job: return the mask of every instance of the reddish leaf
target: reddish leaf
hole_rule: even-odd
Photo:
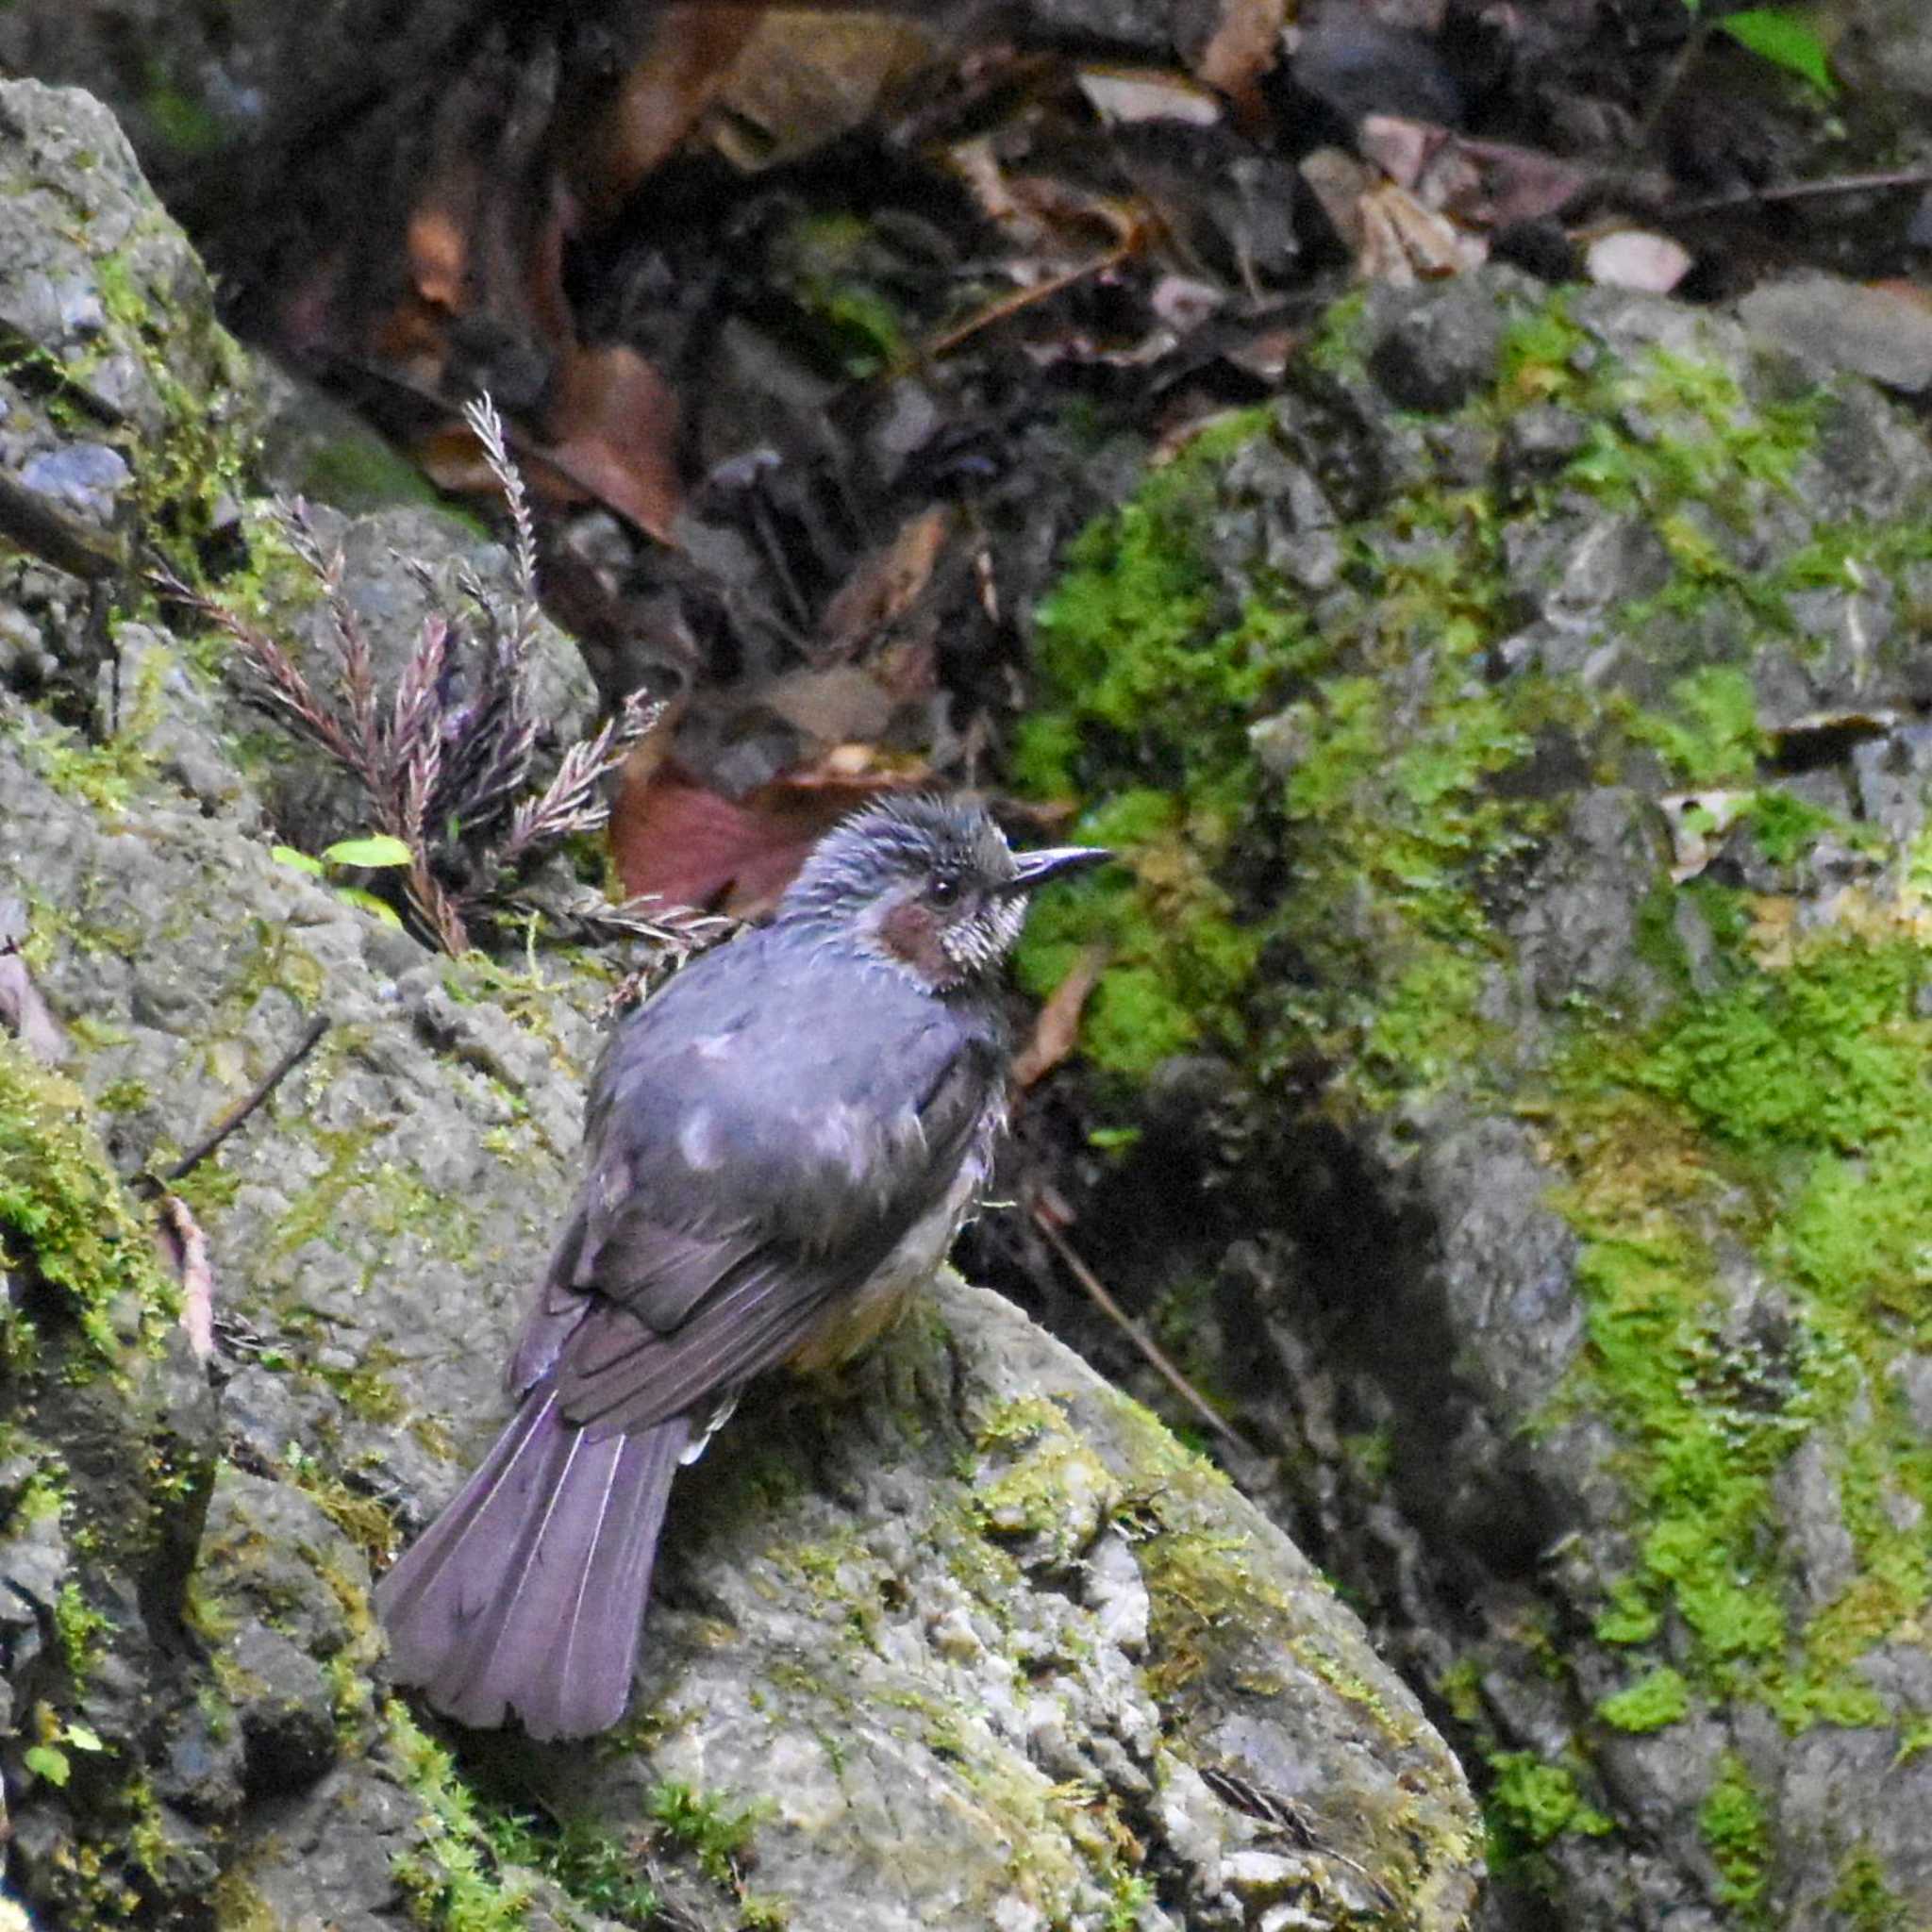
[[[592,225],[602,225],[620,212],[639,182],[675,151],[727,81],[736,57],[756,31],[764,9],[754,4],[727,6],[691,4],[665,6],[658,17],[645,55],[632,65],[607,110],[591,125],[565,164],[572,186]]]
[[[623,515],[651,536],[667,541],[683,499],[682,482],[676,465],[677,401],[654,365],[626,344],[611,343],[570,352],[560,367],[556,399],[549,412],[544,454],[571,484]]]
[[[610,816],[610,841],[614,861],[628,895],[654,894],[667,902],[751,918],[770,909],[795,874],[813,843],[839,820],[884,792],[914,789],[926,778],[924,773],[853,773],[848,759],[827,759],[813,768],[772,781],[735,801],[709,790],[667,759],[635,783],[628,772]]]

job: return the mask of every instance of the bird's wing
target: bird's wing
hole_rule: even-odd
[[[739,997],[739,975],[714,974],[698,996],[647,1007],[614,1043],[592,1093],[590,1169],[579,1205],[518,1354],[523,1374],[555,1364],[563,1414],[602,1433],[648,1428],[791,1355],[840,1294],[858,1287],[947,1191],[997,1092],[999,1060],[992,1029],[883,979],[869,997],[826,1004],[815,1039],[783,1028],[784,1014],[815,1009],[795,983],[759,1008]]]

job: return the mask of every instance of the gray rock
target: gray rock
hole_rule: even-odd
[[[1861,380],[1811,371],[1730,317],[1628,291],[1537,291],[1486,273],[1369,299],[1257,441],[1196,485],[1202,510],[1174,532],[1213,583],[1205,633],[1255,608],[1294,625],[1293,660],[1251,720],[1240,766],[1167,716],[1158,672],[1136,751],[1068,689],[1046,693],[1057,728],[1093,724],[1080,768],[1122,791],[1159,785],[1213,818],[1213,835],[1129,855],[1145,872],[1134,913],[1173,933],[1176,968],[1158,986],[1185,1002],[1229,929],[1163,895],[1189,863],[1224,891],[1258,960],[1217,1044],[1241,1082],[1216,1108],[1239,1127],[1196,1142],[1206,1211],[1182,1229],[1135,1198],[1172,1180],[1144,1160],[1082,1201],[1086,1176],[1061,1175],[1102,1278],[1188,1342],[1191,1362],[1276,1457],[1259,1492],[1365,1603],[1383,1646],[1423,1683],[1484,1785],[1502,1868],[1483,1917],[1491,1926],[1932,1924],[1922,1840],[1926,1379],[1909,1324],[1926,1102],[1920,940],[1932,741],[1917,718],[1932,452],[1921,425]],[[1320,479],[1352,580],[1315,607],[1269,586],[1263,545],[1300,469]],[[1213,804],[1237,781],[1260,803],[1232,834]],[[1148,1079],[1133,1118],[1150,1144],[1166,1100]],[[1108,552],[1090,539],[1082,594],[1106,596]],[[1279,1874],[1243,1865],[1258,1896]]]
[[[517,1870],[452,1763],[387,1693],[369,1577],[450,1492],[503,1413],[497,1366],[572,1188],[579,1108],[608,969],[549,954],[513,968],[429,958],[267,849],[297,811],[296,772],[239,741],[242,715],[178,637],[154,625],[124,638],[121,689],[103,689],[98,746],[18,706],[0,733],[0,894],[21,902],[35,984],[73,1035],[72,1084],[0,1040],[0,1211],[16,1294],[42,1326],[39,1355],[8,1354],[6,1696],[45,1747],[9,1781],[9,1882],[49,1923],[192,1922],[367,1929],[460,1907],[491,1923],[597,1924],[569,1875]],[[1283,1536],[1207,1465],[999,1299],[949,1281],[838,1391],[767,1391],[680,1486],[633,1724],[608,1749],[545,1754],[501,1740],[526,1788],[601,1819],[613,1856],[640,1855],[689,1923],[723,1926],[771,1900],[798,1926],[1235,1927],[1285,1899],[1431,1932],[1469,1922],[1481,1859],[1461,1772],[1352,1615]],[[331,1023],[317,1047],[176,1190],[207,1241],[205,1292],[221,1343],[212,1364],[192,1357],[124,1175],[163,1167],[243,1102],[315,1015]],[[420,511],[327,524],[350,550],[349,591],[386,667],[397,661],[425,598],[390,547],[458,569],[477,551]],[[574,729],[590,686],[549,639],[550,712]],[[47,1163],[27,1216],[10,1185],[24,1147]],[[84,285],[40,324],[95,327]],[[1269,1840],[1275,1810],[1305,1824],[1291,1848]],[[318,839],[340,806],[307,800]],[[131,454],[132,489],[159,488]]]
[[[1397,408],[1433,412],[1453,409],[1494,377],[1507,317],[1489,286],[1459,276],[1445,284],[1406,289],[1377,282],[1371,288],[1369,367],[1377,384]]]

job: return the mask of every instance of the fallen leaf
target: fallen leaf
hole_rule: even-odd
[[[1488,257],[1488,244],[1481,237],[1462,229],[1446,217],[1423,206],[1414,196],[1392,182],[1385,182],[1362,197],[1356,209],[1360,237],[1355,247],[1357,275],[1397,285],[1457,275],[1480,265]]]
[[[906,613],[924,591],[941,554],[952,521],[948,509],[936,505],[909,517],[887,543],[862,558],[825,607],[819,625],[820,638],[829,649],[848,653]],[[872,734],[857,732],[841,735],[862,737]]]
[[[1505,142],[1469,139],[1443,125],[1390,115],[1371,114],[1363,118],[1356,137],[1362,155],[1425,206],[1472,227],[1495,231],[1554,215],[1598,181],[1597,173],[1541,151]]]
[[[917,789],[928,780],[925,771],[853,771],[854,758],[841,750],[811,767],[786,774],[734,800],[710,790],[667,758],[639,784],[627,774],[612,809],[609,832],[612,858],[628,896],[652,894],[668,903],[750,920],[774,907],[818,839],[847,814],[882,794]]]
[[[676,397],[652,363],[625,343],[608,343],[573,351],[561,365],[555,400],[547,413],[543,450],[568,480],[660,541],[668,541],[684,497],[675,456],[678,420]]]
[[[1014,1058],[1013,1075],[1017,1087],[1024,1091],[1068,1057],[1075,1047],[1084,1006],[1108,963],[1109,948],[1101,942],[1086,946],[1040,1009],[1028,1042]]]
[[[1171,121],[1196,126],[1213,125],[1223,118],[1223,105],[1210,89],[1174,74],[1159,71],[1093,66],[1079,68],[1074,76],[1078,89],[1103,121],[1112,125],[1130,125],[1154,121]]]
[[[743,172],[754,173],[799,158],[831,141],[874,120],[885,101],[901,93],[933,62],[941,47],[932,28],[910,17],[874,11],[780,8],[765,12],[715,90],[696,135]]]
[[[730,77],[733,61],[758,30],[764,8],[749,1],[743,5],[672,4],[659,9],[642,55],[629,68],[604,112],[587,123],[564,162],[566,174],[590,227],[603,227],[622,211],[639,183],[681,145]]]
[[[1672,238],[1648,230],[1625,228],[1598,236],[1589,243],[1584,256],[1588,278],[1599,285],[1659,293],[1673,291],[1693,265],[1693,257]]]
[[[1235,101],[1245,124],[1258,125],[1266,110],[1258,88],[1261,76],[1273,69],[1281,57],[1281,37],[1287,15],[1287,0],[1222,0],[1218,21],[1191,65],[1201,81]]]

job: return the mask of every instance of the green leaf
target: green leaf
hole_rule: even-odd
[[[77,1722],[67,1723],[62,1728],[61,1734],[63,1741],[83,1752],[102,1752],[108,1748],[92,1728]]]
[[[358,888],[344,886],[336,888],[337,897],[367,912],[387,925],[398,930],[402,929],[402,922],[393,908],[375,895]]]
[[[1750,52],[1800,76],[1828,96],[1838,90],[1830,71],[1828,51],[1816,30],[1803,14],[1780,8],[1751,8],[1724,16],[1712,24]]]
[[[58,1787],[64,1787],[69,1781],[71,1768],[67,1757],[56,1745],[40,1744],[27,1748],[23,1757],[27,1768],[45,1781]]]
[[[330,863],[369,868],[388,868],[407,866],[412,863],[412,855],[408,845],[393,836],[377,834],[340,841],[325,849],[322,858]]]
[[[322,861],[309,855],[283,844],[275,844],[271,847],[271,857],[277,862],[312,875],[321,875],[325,870]]]

